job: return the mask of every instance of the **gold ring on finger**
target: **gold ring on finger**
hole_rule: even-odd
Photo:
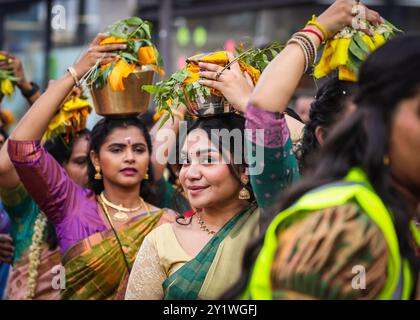
[[[13,63],[13,59],[9,57],[8,60],[7,60],[9,64],[12,64]]]

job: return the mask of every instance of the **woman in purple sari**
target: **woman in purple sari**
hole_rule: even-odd
[[[12,134],[8,144],[8,153],[23,184],[47,217],[54,223],[65,269],[66,281],[62,299],[113,299],[118,296],[120,284],[129,273],[137,252],[145,235],[158,225],[172,219],[173,214],[169,210],[156,208],[151,203],[153,194],[149,185],[153,177],[150,164],[151,144],[150,137],[144,124],[137,118],[102,119],[94,127],[91,134],[90,159],[88,176],[90,188],[83,188],[70,179],[65,171],[41,145],[40,140],[50,121],[73,86],[99,61],[102,65],[114,61],[119,57],[110,51],[124,48],[125,44],[98,45],[107,36],[101,34],[96,37],[83,57],[63,77],[52,84],[20,122]]]

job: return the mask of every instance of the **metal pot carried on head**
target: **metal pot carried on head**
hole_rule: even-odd
[[[123,80],[125,88],[125,91],[114,91],[108,81],[101,89],[92,88],[90,89],[96,113],[103,116],[129,116],[143,113],[147,111],[150,101],[150,94],[142,89],[142,85],[149,85],[153,84],[155,71],[145,66],[140,67],[136,67],[132,73],[128,77]]]
[[[99,45],[122,44],[126,44],[122,48],[114,51],[117,57],[115,61],[102,64],[99,59],[95,66],[84,76],[90,90],[95,110],[97,114],[107,117],[134,116],[146,112],[150,102],[150,94],[141,88],[145,85],[152,85],[154,80],[154,73],[160,73],[162,77],[164,73],[161,67],[163,63],[158,51],[152,42],[151,35],[151,23],[138,17],[131,17],[126,19],[116,21],[107,28],[107,37],[100,41]]]
[[[219,91],[212,89],[209,95],[203,95],[201,90],[198,95],[196,89],[193,98],[186,92],[185,85],[183,88],[188,106],[187,105],[189,113],[196,116],[201,117],[216,115],[227,113],[234,113],[238,112],[234,108]],[[257,73],[259,78],[259,71],[245,64],[240,61],[241,55],[230,61],[226,51],[217,51],[219,52],[201,53],[189,58],[186,60],[187,66],[186,68],[190,75],[190,82],[198,81],[199,79],[198,73],[202,70],[199,66],[199,62],[206,62],[216,64],[224,68],[215,76],[218,76],[233,63],[238,62],[242,71],[255,70],[252,74]]]
[[[201,117],[210,116],[232,112],[235,112],[235,110],[227,101],[224,96],[220,96],[218,95],[212,94],[206,97],[197,95],[195,97],[195,101],[191,101],[188,96],[184,89],[185,96],[188,104],[187,106],[188,112],[192,115]]]

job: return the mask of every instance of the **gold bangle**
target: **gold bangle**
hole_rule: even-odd
[[[77,72],[75,70],[72,66],[69,66],[67,69],[67,70],[72,77],[74,81],[76,86],[79,87],[81,86],[81,84],[78,78]]]
[[[313,40],[303,32],[299,32],[297,33],[296,33],[292,36],[295,38],[301,39],[309,49],[311,54],[310,57],[310,61],[312,66],[317,60],[317,48]]]
[[[310,53],[308,52],[309,48],[308,50],[303,43],[303,40],[296,38],[291,38],[287,43],[286,45],[293,44],[293,43],[298,45],[301,49],[303,52],[305,63],[304,74],[308,70],[310,62]]]
[[[315,21],[316,17],[317,16],[313,15],[311,20],[307,22],[306,26],[311,25],[312,25],[318,28],[322,33],[324,37],[324,43],[328,38],[328,33],[324,27],[319,23]]]

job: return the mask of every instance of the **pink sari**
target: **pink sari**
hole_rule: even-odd
[[[37,284],[33,300],[60,300],[60,289],[57,290],[52,287],[53,279],[57,274],[52,273],[51,270],[57,265],[61,265],[61,257],[59,248],[50,251],[45,244],[41,253],[41,261],[38,270],[38,275]],[[6,295],[8,300],[20,300],[24,299],[28,291],[28,285],[29,250],[27,250],[19,261],[19,262],[13,265],[8,281]]]

